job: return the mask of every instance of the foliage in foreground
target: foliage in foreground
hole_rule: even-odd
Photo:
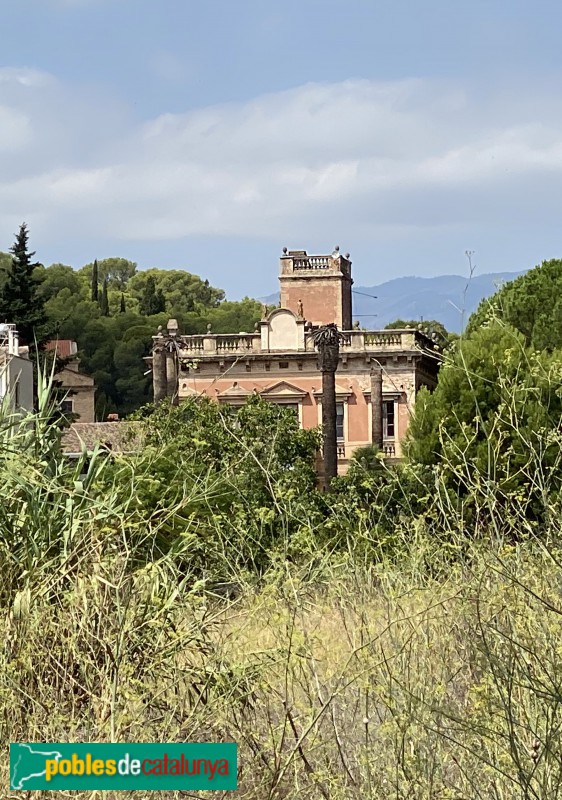
[[[0,607],[5,642],[0,652],[0,745],[6,754],[8,741],[238,741],[240,757],[239,797],[295,800],[381,798],[507,798],[555,800],[562,789],[561,708],[561,572],[560,528],[556,517],[542,538],[511,547],[501,537],[486,543],[467,543],[451,516],[447,533],[456,557],[427,534],[420,520],[404,532],[398,552],[364,564],[341,548],[336,560],[320,547],[313,564],[273,564],[259,589],[245,588],[235,602],[221,600],[169,553],[142,565],[139,550],[150,549],[155,520],[148,517],[144,535],[131,539],[127,510],[111,492],[97,498],[87,480],[77,491],[89,501],[69,507],[70,485],[62,492],[62,473],[53,471],[47,505],[36,477],[22,478],[29,507],[20,506],[22,522],[37,499],[36,520],[54,515],[63,525],[61,548],[33,553],[33,540],[20,545],[18,560],[31,549],[26,566],[14,563],[6,536],[1,538],[0,565],[7,578]],[[218,527],[216,533],[228,549],[230,532]],[[7,759],[0,763],[0,779],[7,785]],[[95,458],[92,468],[104,472],[109,462]],[[170,800],[181,793],[157,795]]]
[[[454,353],[447,357],[441,369],[437,388],[431,395],[423,389],[418,395],[405,447],[410,465],[435,469],[448,488],[452,503],[462,499],[465,516],[470,508],[475,489],[481,483],[480,492],[493,493],[497,507],[503,507],[512,497],[526,509],[527,518],[544,522],[544,491],[552,502],[557,503],[562,486],[560,435],[562,428],[562,352],[536,351],[527,346],[522,333],[496,319],[457,343]],[[474,507],[469,517],[477,524]]]
[[[273,551],[286,551],[292,537],[308,524],[316,506],[316,481],[315,464],[319,438],[317,430],[301,430],[293,413],[256,396],[238,410],[203,398],[191,399],[178,406],[163,405],[145,407],[135,416],[143,430],[145,447],[141,456],[116,466],[112,479],[118,484],[131,466],[135,471],[135,493],[139,521],[151,514],[160,518],[159,532],[154,544],[163,552],[188,549],[191,568],[229,572],[236,567],[260,573],[271,560]],[[216,531],[220,528],[223,533],[217,540]],[[230,543],[225,550],[223,535]]]
[[[286,465],[304,460],[297,473],[303,481],[313,443],[297,432],[291,414],[255,401],[236,415],[211,405],[161,408],[146,421],[152,432],[145,450],[133,459],[100,451],[72,466],[60,456],[57,431],[51,424],[48,391],[39,390],[40,412],[28,419],[1,417],[0,480],[5,492],[0,510],[0,618],[4,639],[0,652],[0,778],[6,786],[8,741],[238,741],[240,750],[239,796],[248,800],[396,798],[494,798],[555,800],[561,794],[562,562],[559,509],[544,483],[540,528],[530,518],[524,501],[511,492],[498,504],[499,487],[476,465],[466,478],[467,496],[453,502],[440,469],[388,471],[384,464],[357,464],[322,503],[306,481],[302,494]],[[539,452],[530,451],[525,469],[546,482]],[[221,599],[217,578],[236,585],[238,599]],[[465,509],[469,504],[480,524],[467,535]],[[252,509],[266,519],[248,529]],[[250,568],[259,562],[260,582]]]

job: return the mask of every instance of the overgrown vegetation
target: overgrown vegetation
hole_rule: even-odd
[[[143,407],[134,420],[145,444],[137,455],[120,455],[100,449],[72,464],[63,457],[46,379],[41,375],[37,412],[26,419],[0,414],[0,481],[4,489],[0,513],[0,612],[4,634],[0,657],[0,742],[6,755],[9,741],[237,741],[240,761],[238,796],[250,800],[350,800],[388,798],[430,800],[555,800],[562,795],[562,540],[561,536],[562,360],[557,343],[544,347],[504,314],[498,297],[487,315],[472,321],[470,331],[450,348],[434,395],[419,394],[404,463],[390,468],[371,447],[358,452],[347,476],[335,479],[328,494],[316,488],[314,462],[319,442],[317,431],[300,431],[292,413],[255,398],[238,410],[195,399],[179,406]],[[0,780],[8,784],[7,758],[0,765]],[[537,279],[517,284],[531,295]]]
[[[347,478],[338,478],[331,493],[317,492],[312,469],[318,434],[299,431],[292,413],[255,399],[238,411],[205,402],[145,409],[137,415],[147,445],[134,457],[99,451],[75,464],[65,461],[58,446],[59,431],[50,424],[49,392],[42,385],[38,413],[24,421],[4,415],[0,429],[0,479],[6,491],[0,514],[0,602],[5,643],[0,651],[0,740],[5,754],[8,741],[238,741],[240,764],[238,796],[248,799],[471,798],[558,798],[562,789],[561,708],[562,559],[557,460],[544,460],[549,447],[560,452],[562,433],[553,409],[544,437],[528,438],[525,402],[493,405],[499,430],[508,429],[513,443],[529,441],[519,458],[505,458],[504,439],[491,439],[489,460],[448,447],[444,426],[436,464],[408,463],[391,470],[373,453],[360,453]],[[523,475],[533,479],[533,499],[510,485]],[[543,374],[543,391],[558,391],[557,372]],[[499,377],[513,368],[505,359],[497,364]],[[451,476],[462,482],[463,491],[452,490]],[[6,758],[0,780],[8,782]]]

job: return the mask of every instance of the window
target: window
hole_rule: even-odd
[[[288,369],[289,365],[289,362],[287,361],[282,361],[280,362],[279,363],[279,369]]]
[[[20,383],[19,378],[15,381],[14,400],[16,409],[19,409],[21,405],[20,398]]]
[[[73,412],[73,400],[67,400],[69,399],[61,401],[60,406],[60,411],[64,414],[72,414]]]
[[[336,434],[338,439],[344,439],[344,403],[338,402],[336,405]]]
[[[299,418],[299,404],[297,403],[280,403],[281,407],[285,409],[290,410],[294,415],[298,422]]]
[[[383,401],[383,438],[395,438],[395,405],[394,400]]]

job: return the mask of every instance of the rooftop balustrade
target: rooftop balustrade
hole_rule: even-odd
[[[177,340],[180,353],[183,357],[205,357],[225,355],[247,355],[263,353],[280,353],[279,348],[263,349],[261,333],[219,334],[208,333],[203,335],[179,336]],[[432,349],[435,345],[424,333],[413,329],[399,330],[367,331],[360,330],[344,331],[340,351],[344,354],[368,351],[396,351],[417,349],[421,347],[425,349]],[[311,332],[306,332],[304,350],[295,352],[314,352],[315,348]]]
[[[299,257],[293,257],[293,270],[328,269],[333,266],[333,259],[328,256],[314,256]]]

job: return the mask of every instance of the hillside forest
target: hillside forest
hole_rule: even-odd
[[[96,415],[100,420],[113,411],[125,415],[138,408],[151,398],[151,383],[143,357],[149,355],[152,335],[171,318],[177,318],[182,334],[203,334],[210,325],[214,332],[237,333],[241,331],[253,331],[255,323],[261,316],[262,304],[249,298],[234,302],[226,300],[222,290],[209,285],[208,281],[181,269],[156,269],[138,270],[137,264],[124,258],[114,257],[92,262],[77,268],[59,263],[44,266],[33,262],[32,279],[37,285],[37,303],[45,309],[43,324],[36,327],[41,336],[73,340],[77,342],[83,372],[93,377],[96,385]],[[11,271],[13,253],[0,252],[0,299]],[[0,306],[0,316],[7,322],[13,322],[14,301],[8,298]]]

